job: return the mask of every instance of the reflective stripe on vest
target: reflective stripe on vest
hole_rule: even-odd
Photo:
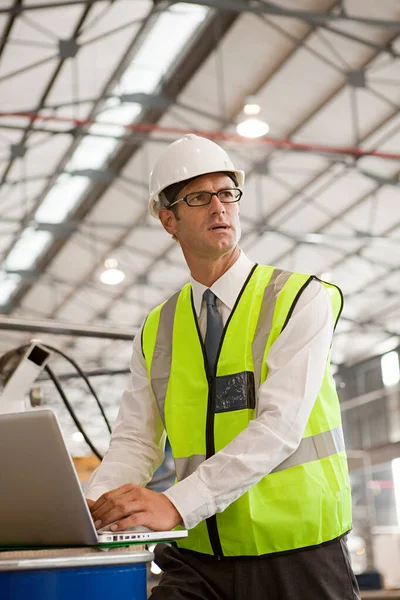
[[[161,307],[160,318],[155,345],[151,370],[151,384],[156,400],[164,427],[165,429],[165,401],[170,374],[172,358],[172,345],[174,318],[176,306],[180,293],[181,292],[177,292]]]
[[[252,349],[254,365],[254,375],[256,399],[258,400],[259,388],[261,377],[262,364],[265,348],[272,326],[274,312],[276,303],[276,299],[279,293],[283,288],[292,273],[287,271],[283,271],[279,269],[275,269],[268,284],[265,289],[254,338],[252,345]]]
[[[271,471],[273,473],[314,461],[319,460],[338,453],[344,450],[345,446],[342,428],[338,427],[335,429],[302,439],[300,444],[296,451]],[[189,457],[175,459],[175,464],[177,479],[180,481],[194,472],[200,464],[206,460],[206,456],[197,454]]]

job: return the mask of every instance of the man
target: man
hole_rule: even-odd
[[[239,248],[240,228],[239,219],[244,173],[235,169],[225,151],[213,142],[190,134],[168,146],[159,158],[150,177],[150,211],[180,245],[191,275],[191,283],[151,312],[134,341],[131,388],[125,393],[107,454],[91,480],[87,495],[96,527],[109,526],[114,532],[138,525],[164,531],[183,524],[189,531],[189,537],[171,546],[157,546],[156,559],[164,573],[151,598],[174,600],[220,600],[266,598],[270,600],[353,600],[359,597],[344,538],[351,527],[351,500],[338,400],[329,369],[329,352],[333,330],[343,305],[339,289],[309,276],[251,263]],[[144,488],[162,459],[166,432],[171,443],[178,483],[161,495]]]

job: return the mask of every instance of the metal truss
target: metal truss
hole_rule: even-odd
[[[36,12],[41,10],[81,5],[89,8],[95,4],[100,2],[104,2],[104,0],[61,0],[57,2],[44,0],[41,2],[36,4],[24,5],[21,0],[17,0],[14,6],[6,7],[0,7],[0,14],[9,14],[13,16],[17,16],[23,13],[30,12]],[[111,5],[115,0],[109,0]]]

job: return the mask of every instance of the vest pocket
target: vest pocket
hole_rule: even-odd
[[[219,376],[215,378],[215,413],[225,412],[244,409],[255,409],[255,394],[254,373],[250,371],[241,372],[229,375]]]

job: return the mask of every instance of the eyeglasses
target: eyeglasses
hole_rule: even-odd
[[[229,189],[225,189],[215,192],[201,191],[190,193],[165,207],[169,209],[176,204],[183,201],[189,206],[193,207],[197,207],[210,204],[213,196],[217,196],[217,197],[221,203],[232,203],[237,202],[241,199],[243,192],[237,188],[233,188]]]

